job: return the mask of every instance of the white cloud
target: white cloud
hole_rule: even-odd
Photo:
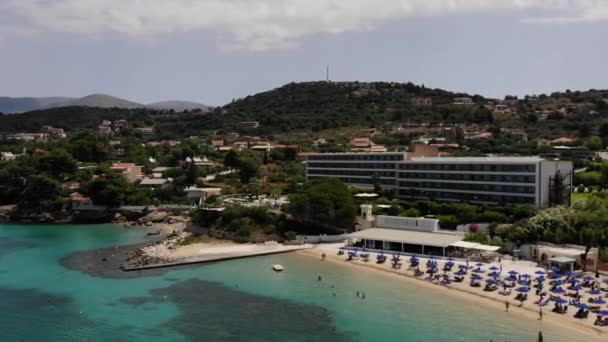
[[[415,17],[473,14],[504,13],[519,14],[525,22],[546,22],[599,21],[608,20],[608,0],[0,0],[0,19],[4,28],[0,33],[0,38],[15,32],[34,31],[39,33],[50,31],[86,34],[113,32],[139,39],[149,39],[166,33],[183,32],[210,32],[215,33],[223,46],[256,50],[291,47],[297,45],[302,38],[315,34],[330,33],[355,32],[372,30],[385,23]],[[536,17],[526,18],[533,9]]]

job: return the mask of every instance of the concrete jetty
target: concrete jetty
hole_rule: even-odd
[[[191,257],[177,259],[159,263],[154,263],[139,265],[134,265],[126,264],[121,267],[122,270],[128,272],[133,271],[169,267],[194,264],[209,262],[235,259],[275,254],[291,252],[304,249],[313,248],[309,245],[295,245],[265,244],[251,244],[249,245],[239,245],[235,246],[201,249],[198,255]]]

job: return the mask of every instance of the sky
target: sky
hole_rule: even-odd
[[[197,101],[209,105],[223,105],[233,99],[269,90],[290,82],[324,80],[327,64],[333,81],[379,81],[412,82],[430,87],[494,97],[546,93],[558,90],[608,89],[608,0],[170,0],[0,0],[0,96],[83,96],[94,93],[104,93],[143,103],[173,99]]]

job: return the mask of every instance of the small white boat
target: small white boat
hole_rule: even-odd
[[[284,270],[283,266],[279,264],[276,264],[272,266],[272,269],[277,272],[280,272]]]

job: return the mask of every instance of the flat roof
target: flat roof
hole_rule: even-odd
[[[464,236],[448,234],[423,232],[392,229],[375,228],[371,228],[349,234],[348,238],[354,238],[404,243],[410,244],[430,246],[441,247],[447,247],[456,242],[464,239]]]
[[[527,157],[414,157],[409,160],[414,161],[437,162],[472,162],[476,163],[483,162],[536,162],[544,160],[543,158],[535,156],[531,156]]]

